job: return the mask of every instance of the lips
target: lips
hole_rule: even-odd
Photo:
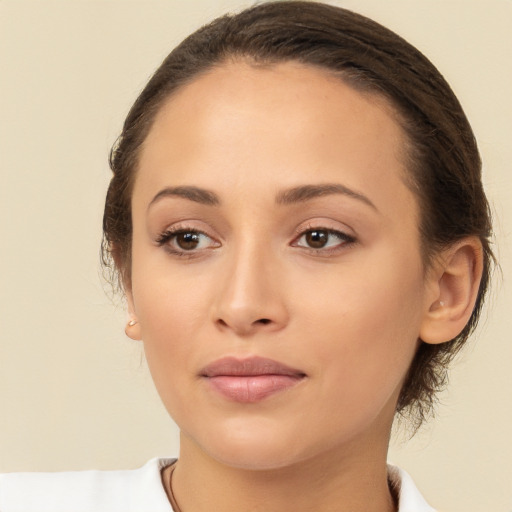
[[[232,401],[244,403],[252,403],[260,401],[270,396],[287,390],[293,387],[305,378],[306,374],[299,370],[270,359],[258,357],[252,357],[244,359],[239,359],[232,357],[226,357],[213,362],[204,368],[200,373],[210,387],[225,398]]]

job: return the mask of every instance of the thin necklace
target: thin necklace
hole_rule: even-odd
[[[168,486],[169,488],[169,492],[168,496],[172,507],[174,512],[181,512],[181,510],[177,503],[176,499],[173,492],[172,483],[172,477],[176,466],[176,462],[174,462],[171,467],[170,469],[169,478],[169,482]]]

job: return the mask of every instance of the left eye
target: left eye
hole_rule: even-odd
[[[294,245],[301,247],[305,247],[318,250],[319,249],[333,248],[354,241],[353,237],[350,236],[338,231],[326,229],[312,229],[303,233],[297,240]]]

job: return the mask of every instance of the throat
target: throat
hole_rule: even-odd
[[[348,479],[343,479],[333,486],[323,474],[305,464],[302,468],[307,475],[293,482],[290,476],[269,474],[274,472],[242,471],[243,478],[231,479],[218,478],[215,486],[211,488],[199,478],[189,482],[187,478],[180,478],[179,462],[176,462],[162,470],[162,483],[174,512],[211,512],[213,503],[216,512],[287,512],[291,510],[300,512],[397,512],[398,506],[399,484],[389,477],[384,478],[384,485],[380,486],[376,481],[369,486],[361,485],[350,485]]]

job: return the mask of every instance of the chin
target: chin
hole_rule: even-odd
[[[301,457],[296,454],[284,453],[279,453],[283,450],[277,450],[275,446],[265,447],[260,446],[254,447],[247,446],[234,447],[209,453],[209,455],[220,463],[233,468],[251,471],[268,471],[281,469],[292,466],[303,461],[306,457]]]
[[[198,449],[212,459],[228,467],[249,470],[273,470],[287,467],[301,461],[306,458],[304,441],[297,433],[285,428],[279,429],[265,421],[233,422],[228,426],[224,425],[220,428],[212,429],[207,433],[203,430],[196,436],[190,430],[186,433],[186,429],[182,430],[181,452],[183,456],[190,449],[194,450]]]
[[[309,439],[296,429],[276,428],[264,422],[262,425],[246,424],[244,428],[223,428],[216,432],[210,432],[207,438],[195,439],[194,442],[202,452],[215,461],[229,467],[251,471],[270,471],[293,467],[329,451],[333,446],[328,446],[325,440]]]

